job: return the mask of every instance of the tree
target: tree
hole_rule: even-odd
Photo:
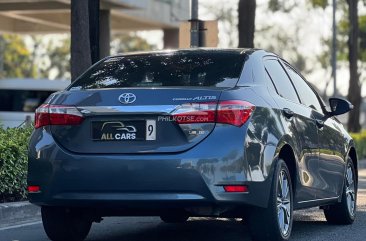
[[[134,33],[126,33],[122,34],[117,34],[113,36],[111,44],[111,53],[114,54],[129,52],[134,51],[146,51],[156,49],[156,46],[150,44],[143,38]]]
[[[348,98],[354,106],[354,110],[350,112],[348,122],[348,130],[352,132],[359,132],[361,129],[360,120],[360,108],[362,100],[361,93],[361,85],[359,81],[358,64],[358,48],[359,36],[358,13],[358,0],[347,0],[348,8],[348,16],[350,25],[348,42],[349,54],[348,56],[349,62],[350,79],[349,83]]]
[[[358,132],[361,130],[360,119],[360,115],[362,100],[361,92],[362,82],[365,78],[365,71],[358,71],[360,70],[364,70],[366,66],[366,15],[358,16],[358,0],[347,0],[339,3],[343,12],[343,18],[339,21],[338,26],[337,47],[338,45],[338,59],[349,62],[349,71],[350,75],[348,93],[347,97],[355,107],[349,114],[347,126],[349,131],[354,132]],[[358,68],[360,64],[361,68]]]
[[[44,57],[48,58],[47,64],[44,64],[45,67],[42,71],[42,76],[49,78],[60,78],[69,79],[71,75],[70,72],[71,71],[70,64],[70,38],[66,37],[58,42],[50,41],[46,47],[47,53]],[[120,34],[113,36],[111,43],[111,54],[123,53],[133,51],[144,51],[151,50],[156,48],[156,46],[150,44],[144,39],[132,33],[130,34],[124,33],[126,34]]]
[[[366,17],[363,23],[363,16],[358,17],[358,0],[345,0],[341,1],[338,1],[339,8],[343,10],[348,18],[340,21],[338,29],[339,29],[337,39],[338,53],[337,55],[340,60],[348,60],[349,64],[349,70],[350,76],[348,94],[348,98],[354,106],[354,110],[349,113],[348,125],[348,130],[352,132],[357,132],[361,130],[360,119],[360,109],[362,101],[360,76],[361,74],[358,70],[358,61],[361,60],[361,64],[366,62],[366,29]],[[277,0],[270,0],[270,5],[273,10],[284,10],[285,12],[291,10],[291,6],[283,7],[287,4],[291,1]],[[324,9],[328,4],[328,0],[309,0],[308,2],[314,7],[320,7]],[[325,68],[325,65],[329,66],[330,47],[325,53],[320,56],[321,63]],[[330,46],[331,42],[328,38],[323,41],[326,45]],[[365,28],[359,28],[359,21]],[[292,3],[296,3],[296,0],[292,1]],[[366,0],[362,2],[366,5]],[[361,42],[361,46],[359,46],[359,42]]]
[[[204,2],[200,3],[200,7],[204,10],[205,15],[213,19],[218,20],[218,24],[220,35],[219,34],[220,41],[219,45],[223,47],[234,47],[238,46],[238,1],[230,1],[230,4],[221,4],[219,7],[216,2]]]
[[[88,0],[71,0],[71,76],[72,80],[73,80],[87,69],[92,64],[89,34],[89,19]]]
[[[238,47],[243,48],[253,48],[254,46],[254,42],[255,22],[256,0],[239,0],[238,9],[238,30],[239,42]]]
[[[70,70],[71,72],[70,63],[70,38],[67,37],[56,43],[53,41],[49,42],[46,47],[47,52],[44,57],[48,58],[48,64],[42,64],[47,67],[41,70],[41,75],[46,78],[55,78],[70,79],[71,75]]]
[[[27,48],[24,40],[21,36],[12,34],[4,34],[0,36],[0,78],[13,78],[34,77],[35,73],[35,68],[32,64],[32,57],[31,53]]]

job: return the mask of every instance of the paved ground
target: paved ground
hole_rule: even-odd
[[[100,224],[94,224],[87,240],[92,241],[188,241],[220,241],[224,240],[237,241],[245,241],[250,240],[247,228],[244,223],[233,220],[219,219],[193,219],[184,224],[167,224],[160,222],[159,218],[107,218]],[[361,171],[360,169],[360,178],[357,219],[353,225],[347,226],[340,226],[328,225],[325,221],[322,211],[315,209],[296,212],[294,227],[291,240],[296,241],[316,241],[331,240],[364,241],[366,236],[366,161]],[[46,241],[48,240],[42,228],[42,224],[38,222],[34,224],[0,230],[0,241]]]

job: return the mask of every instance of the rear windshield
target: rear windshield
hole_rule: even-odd
[[[244,62],[245,55],[238,52],[221,52],[219,53],[172,53],[124,56],[112,57],[94,66],[72,84],[68,89],[87,89],[110,88],[139,87],[154,87],[189,86],[200,86],[204,87],[208,86],[217,87],[234,87],[239,79]]]

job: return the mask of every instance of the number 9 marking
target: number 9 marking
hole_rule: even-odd
[[[146,120],[146,140],[156,140],[156,121],[154,120]]]

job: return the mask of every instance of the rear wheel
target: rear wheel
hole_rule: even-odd
[[[85,239],[89,232],[92,224],[92,220],[87,218],[87,217],[82,211],[78,210],[70,209],[59,207],[50,207],[42,206],[41,210],[44,229],[48,237],[53,241],[66,241],[64,240],[73,241],[82,241]]]
[[[253,240],[258,241],[270,240],[277,241],[288,240],[291,233],[293,221],[293,197],[291,180],[289,171],[285,162],[280,159],[276,165],[268,207],[266,208],[253,208],[249,213],[248,221],[250,233]]]
[[[324,212],[327,222],[333,224],[343,224],[345,225],[354,223],[356,212],[357,190],[357,183],[354,166],[352,160],[348,158],[345,178],[343,190],[342,195],[342,202],[332,205],[330,205],[324,208]]]
[[[182,223],[188,220],[189,216],[187,214],[183,213],[169,213],[171,214],[165,213],[167,214],[162,214],[160,217],[163,222],[168,223]]]

